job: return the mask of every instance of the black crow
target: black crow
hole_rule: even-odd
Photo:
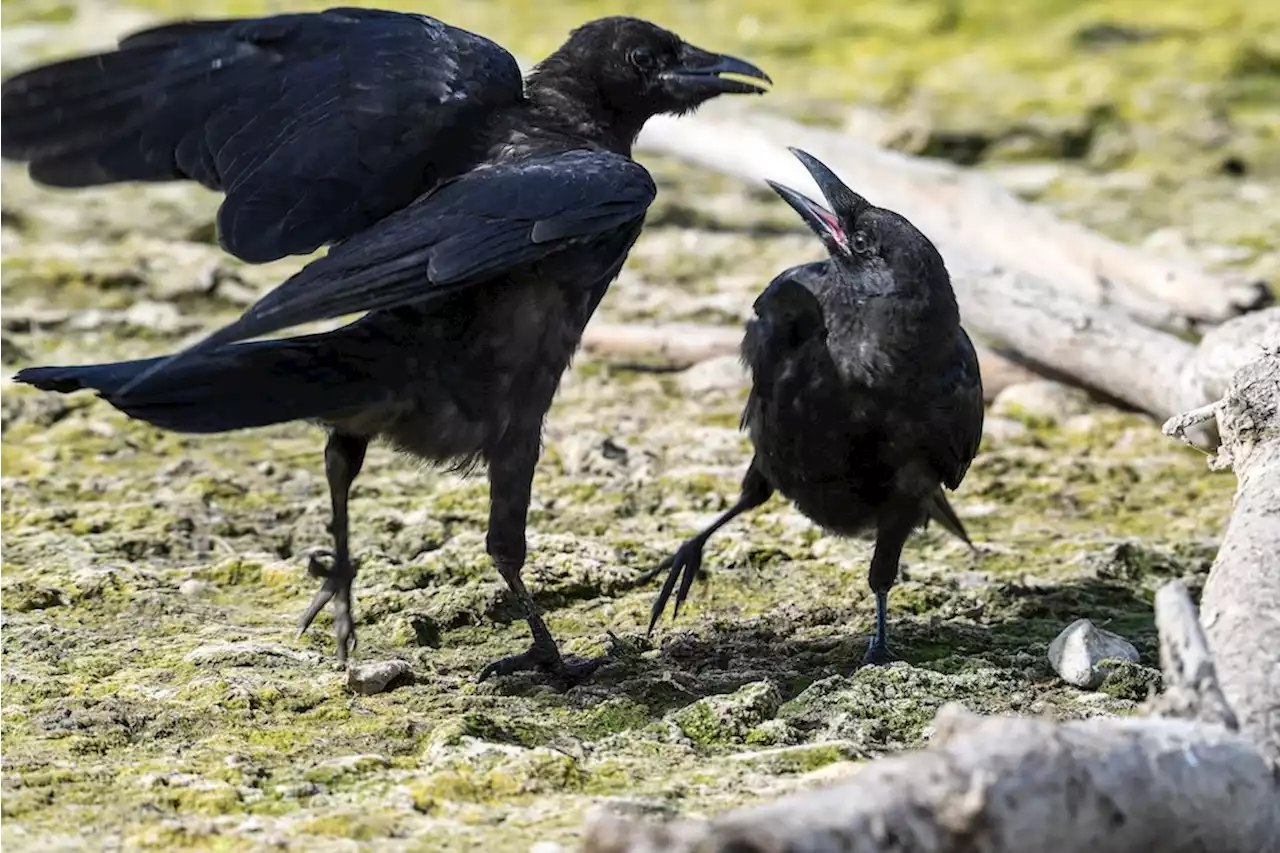
[[[3,157],[28,161],[35,180],[57,186],[191,179],[226,193],[217,217],[221,244],[246,261],[261,262],[330,245],[329,251],[261,299],[234,322],[175,356],[112,364],[24,368],[15,379],[58,393],[90,388],[127,415],[178,432],[211,433],[303,419],[326,425],[325,468],[332,500],[332,566],[311,565],[324,584],[300,620],[300,633],[331,599],[340,660],[355,646],[347,500],[371,439],[382,438],[415,457],[460,468],[485,461],[491,489],[487,551],[527,612],[534,639],[528,652],[490,663],[480,677],[539,667],[564,684],[591,674],[598,661],[565,663],[520,576],[526,556],[526,519],[545,415],[589,318],[638,237],[656,185],[631,155],[633,142],[650,116],[686,113],[721,93],[762,93],[769,78],[751,63],[702,50],[648,21],[616,16],[585,23],[522,81],[514,57],[493,42],[422,15],[342,8],[318,13],[172,23],[129,36],[113,51],[36,68],[3,83]],[[369,311],[335,332],[247,341],[294,325]]]
[[[877,664],[890,661],[886,631],[887,596],[897,577],[901,551],[911,531],[931,518],[968,544],[970,540],[940,487],[958,488],[980,444],[984,414],[981,382],[976,352],[961,325],[957,304],[943,260],[931,242],[902,215],[874,206],[844,185],[824,164],[802,151],[791,149],[815,180],[832,210],[770,180],[769,184],[823,241],[830,259],[790,268],[776,277],[753,304],[756,316],[748,324],[741,351],[753,381],[741,422],[755,449],[737,503],[706,529],[686,541],[658,568],[670,570],[652,611],[651,632],[678,581],[676,612],[701,568],[702,552],[708,538],[731,519],[766,502],[777,489],[810,519],[833,533],[851,536],[874,530],[875,544],[868,580],[876,599],[876,629],[863,662]]]

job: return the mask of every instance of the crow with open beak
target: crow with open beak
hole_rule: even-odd
[[[661,567],[670,569],[653,609],[650,632],[678,583],[676,612],[700,569],[706,540],[731,519],[766,502],[776,489],[807,517],[833,533],[850,536],[873,532],[876,540],[868,577],[876,602],[876,626],[863,663],[882,664],[891,660],[887,639],[888,594],[897,577],[902,549],[911,531],[932,519],[968,544],[970,540],[941,488],[957,489],[978,449],[984,414],[978,358],[964,329],[944,261],[930,240],[902,216],[872,204],[846,186],[830,169],[806,152],[791,149],[819,186],[829,208],[788,187],[768,182],[824,244],[828,259],[785,270],[757,297],[741,350],[753,380],[742,420],[755,449],[737,503],[704,530],[688,540]]]

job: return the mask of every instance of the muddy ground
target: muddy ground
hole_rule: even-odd
[[[707,814],[856,770],[859,762],[926,742],[933,710],[950,699],[977,709],[1070,717],[1129,713],[1157,681],[1151,592],[1171,576],[1201,585],[1228,514],[1233,478],[1207,473],[1202,456],[1163,438],[1151,422],[1066,393],[1048,407],[1001,406],[990,412],[982,451],[953,502],[980,547],[978,555],[933,529],[909,544],[890,622],[903,663],[854,673],[874,612],[864,579],[870,544],[827,537],[777,498],[708,547],[710,575],[677,621],[643,635],[655,589],[634,579],[733,500],[749,448],[736,426],[746,388],[732,358],[673,374],[582,356],[567,377],[549,419],[535,485],[527,579],[566,651],[615,657],[589,684],[558,694],[533,675],[475,683],[485,661],[524,648],[528,628],[482,550],[488,488],[375,448],[355,489],[352,514],[362,661],[404,660],[412,673],[383,695],[356,695],[333,659],[328,615],[300,640],[290,630],[314,590],[306,555],[328,544],[321,432],[301,424],[212,437],[174,436],[131,421],[89,395],[58,397],[3,386],[3,843],[15,850],[527,850],[539,840],[574,848],[587,810],[608,802],[655,814]],[[1269,237],[1280,223],[1280,13],[1255,3],[1028,3],[1024,14],[991,2],[905,2],[840,11],[824,3],[627,4],[710,46],[752,57],[780,80],[765,106],[832,124],[852,102],[885,110],[899,145],[987,168],[1027,195],[1120,238],[1191,253],[1210,267],[1275,278],[1280,269]],[[116,359],[168,352],[223,323],[303,260],[247,268],[215,247],[212,194],[182,185],[63,193],[37,189],[11,164],[3,169],[3,372],[28,364]],[[695,321],[739,325],[773,272],[821,252],[773,195],[648,157],[661,188],[648,228],[597,315],[602,321]],[[4,3],[4,71],[138,26],[148,13],[86,1]],[[1083,615],[1131,639],[1144,658],[1091,693],[1063,685],[1047,664],[1046,646],[1063,626]],[[558,5],[537,20],[515,2],[419,5],[537,56],[603,3]],[[253,4],[202,4],[203,14],[248,10]]]

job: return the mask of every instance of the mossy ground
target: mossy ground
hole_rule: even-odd
[[[1139,417],[1100,407],[1060,425],[1031,417],[1020,437],[989,438],[954,502],[982,551],[976,556],[934,529],[909,544],[890,626],[904,664],[852,674],[873,616],[865,581],[869,543],[827,538],[779,500],[738,523],[707,549],[711,575],[676,622],[643,637],[655,588],[633,580],[733,499],[749,451],[735,428],[743,387],[688,393],[679,377],[580,357],[550,414],[531,514],[529,581],[567,652],[616,656],[590,683],[560,695],[532,676],[475,684],[483,662],[524,647],[527,627],[482,550],[488,488],[373,450],[351,506],[362,659],[402,658],[413,666],[412,682],[380,696],[352,695],[332,658],[328,616],[297,641],[290,629],[315,587],[303,568],[308,550],[328,545],[320,433],[300,424],[214,437],[173,436],[133,422],[89,396],[55,397],[5,385],[3,404],[3,842],[17,849],[254,849],[525,850],[539,838],[572,843],[591,804],[622,800],[652,812],[711,812],[832,775],[851,762],[922,743],[935,708],[953,698],[981,710],[1076,716],[1130,711],[1151,682],[1146,670],[1119,669],[1097,694],[1064,687],[1044,659],[1051,637],[1080,615],[1127,636],[1154,663],[1151,591],[1170,576],[1200,582],[1220,537],[1234,483]],[[838,99],[862,99],[929,127],[912,145],[998,169],[1031,156],[1057,171],[1042,193],[1062,211],[1130,240],[1173,227],[1207,263],[1273,275],[1277,189],[1277,14],[1269,4],[901,2],[884,6],[714,1],[703,4],[641,2],[608,9],[651,15],[711,47],[742,52],[776,75],[776,108],[832,117]],[[4,367],[154,355],[226,320],[302,259],[253,268],[226,258],[211,242],[215,197],[193,187],[129,187],[66,194],[37,189],[7,164],[3,173]],[[604,320],[692,320],[738,325],[767,277],[818,249],[766,194],[650,158],[662,190],[648,229],[599,312]],[[571,24],[605,10],[601,3],[570,3],[543,10],[499,2],[439,5],[427,11],[491,34],[528,56],[547,51]],[[112,27],[72,3],[5,3],[5,66],[106,36]],[[1100,98],[1120,116],[1083,146],[1051,130],[1090,121]],[[1213,140],[1194,135],[1205,115],[1225,118]],[[248,10],[247,4],[202,4],[201,14]],[[1104,159],[1103,137],[1126,143]]]

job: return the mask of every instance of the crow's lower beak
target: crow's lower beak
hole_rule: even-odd
[[[819,236],[831,251],[847,251],[848,246],[847,238],[835,214],[801,193],[771,180],[766,180],[770,187],[799,214],[809,228]]]
[[[669,69],[662,72],[661,77],[675,92],[686,97],[709,97],[722,94],[762,94],[768,90],[752,80],[772,84],[770,77],[759,68],[743,60],[731,56],[715,54],[687,44],[681,51],[679,67]],[[736,75],[729,78],[723,75]]]

